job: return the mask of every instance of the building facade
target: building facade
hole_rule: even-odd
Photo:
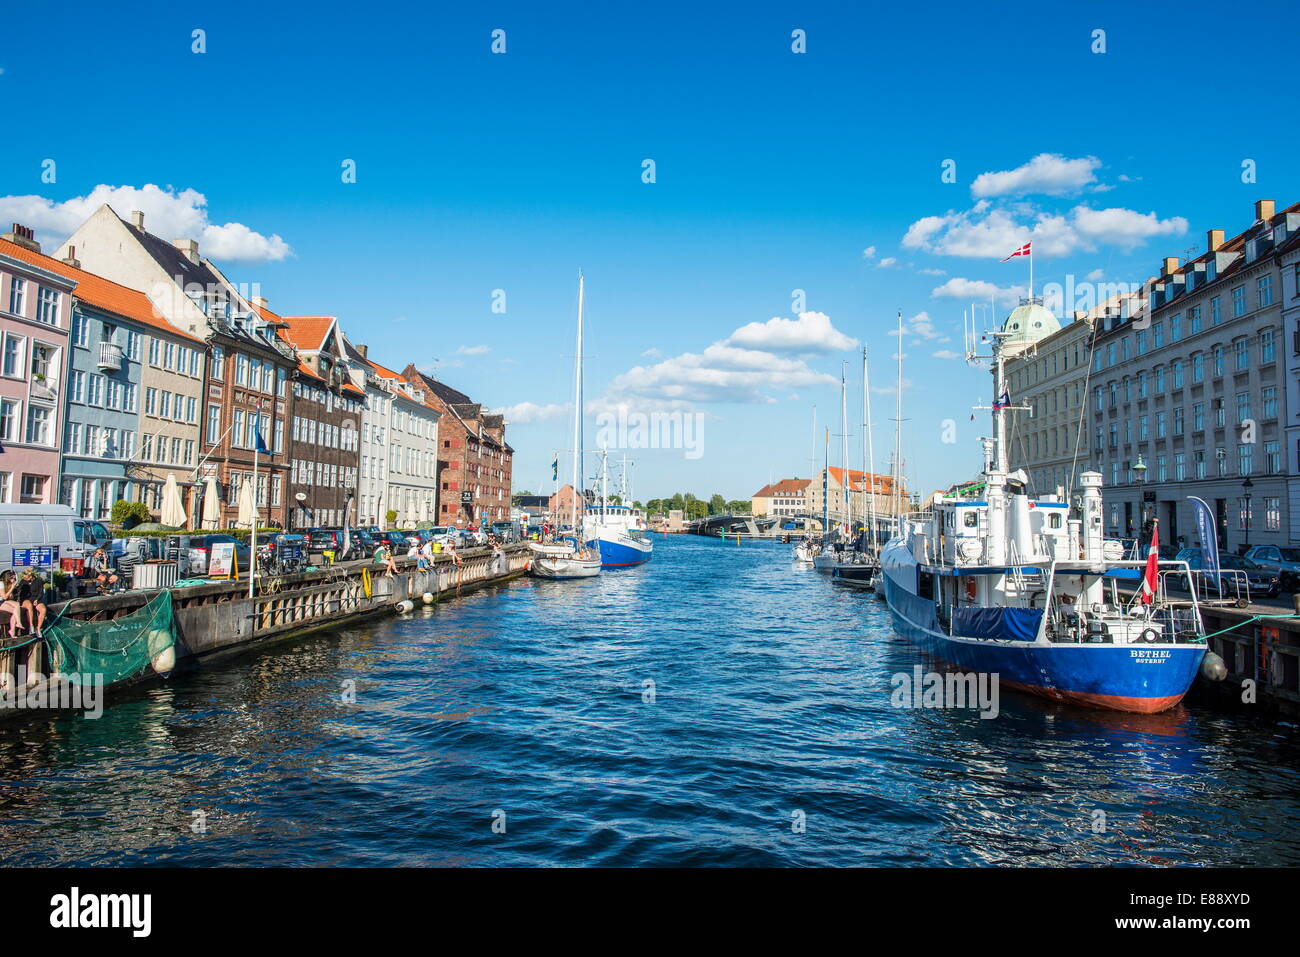
[[[823,513],[823,498],[825,498],[825,512],[832,523],[845,523],[851,513],[854,522],[861,521],[873,506],[877,517],[894,516],[900,508],[905,512],[909,506],[906,492],[902,489],[901,504],[891,476],[833,467],[822,469],[811,481],[807,490],[808,514],[819,521]]]
[[[300,361],[293,380],[289,444],[290,468],[287,528],[336,527],[355,523],[364,392],[353,383],[343,350],[337,320],[332,317],[280,317],[270,312],[263,300],[255,303],[263,317],[279,322],[279,335],[295,347]]]
[[[1110,536],[1145,535],[1151,519],[1159,519],[1161,540],[1172,545],[1199,545],[1188,496],[1201,497],[1214,512],[1220,547],[1237,552],[1252,544],[1286,544],[1291,542],[1285,428],[1288,421],[1282,313],[1283,277],[1277,250],[1300,204],[1278,215],[1267,200],[1256,203],[1252,226],[1225,242],[1223,230],[1208,230],[1205,252],[1181,265],[1176,258],[1166,258],[1140,312],[1099,329],[1091,376],[1092,462],[1106,480],[1104,527]]]
[[[751,496],[751,514],[756,517],[808,515],[812,513],[808,490],[813,480],[792,478],[765,485]]]
[[[0,449],[0,501],[11,503],[50,504],[56,501],[65,405],[65,374],[75,281],[51,269],[48,257],[43,257],[31,230],[18,224],[0,238]]]
[[[1288,536],[1291,543],[1300,543],[1300,215],[1288,213],[1285,236],[1279,237],[1278,258],[1281,277],[1281,320],[1283,327],[1283,347],[1285,358],[1285,378],[1286,413],[1284,433],[1284,455],[1286,459]]]
[[[438,462],[437,479],[440,497],[438,524],[466,526],[509,519],[514,449],[505,440],[506,424],[503,415],[489,412],[462,393],[409,365],[402,373],[403,378],[424,390],[427,400],[441,415],[436,439]]]
[[[376,375],[387,383],[390,390],[387,403],[376,403],[377,410],[382,404],[388,408],[389,416],[383,431],[387,478],[383,493],[385,522],[389,511],[396,513],[393,521],[396,526],[407,528],[420,524],[439,524],[438,455],[439,449],[438,438],[442,413],[431,403],[429,394],[422,383],[409,381],[400,374],[377,363],[368,361]]]
[[[221,525],[228,528],[238,524],[238,499],[241,486],[256,474],[255,498],[261,523],[283,527],[286,516],[285,487],[288,473],[287,426],[290,375],[298,365],[293,349],[276,334],[276,323],[269,322],[256,311],[252,302],[214,264],[200,256],[197,242],[189,238],[168,242],[146,231],[143,213],[132,211],[130,225],[104,204],[62,246],[63,256],[77,255],[87,270],[146,293],[156,310],[170,325],[207,343],[196,463],[191,480],[202,487],[211,475],[222,490]],[[166,434],[169,457],[177,436]],[[267,452],[256,452],[259,434]]]

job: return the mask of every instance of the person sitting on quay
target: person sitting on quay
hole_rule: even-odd
[[[97,548],[87,563],[87,570],[94,575],[98,591],[101,595],[113,590],[120,580],[116,572],[112,567],[108,554],[102,546]]]
[[[372,559],[377,563],[384,563],[386,567],[385,573],[385,577],[390,577],[397,573],[397,567],[391,549],[387,544],[381,543],[376,550]]]
[[[15,573],[10,569],[0,574],[0,613],[9,615],[9,635],[10,639],[16,639],[22,627],[22,610],[16,598],[18,583]]]
[[[434,560],[434,554],[436,550],[434,541],[430,539],[421,546],[420,552],[424,563],[421,567],[426,568],[432,567]]]
[[[415,559],[417,563],[417,570],[427,570],[428,564],[422,552],[419,544],[413,543],[409,547],[406,557]]]
[[[43,638],[43,628],[48,610],[43,600],[45,582],[35,569],[29,567],[23,572],[18,584],[16,597],[26,617],[29,631],[33,631],[38,638]]]

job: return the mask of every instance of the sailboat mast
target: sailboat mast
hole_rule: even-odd
[[[875,547],[876,542],[875,533],[876,519],[875,496],[874,453],[871,423],[868,352],[865,346],[862,351],[863,365],[863,393],[864,463],[863,467],[864,477],[864,487],[867,491],[868,499],[868,507],[869,551]]]
[[[584,278],[580,271],[579,278],[577,336],[575,371],[575,400],[573,438],[572,467],[573,498],[572,503],[572,523],[576,540],[582,542],[578,514],[578,497],[581,493],[581,483],[580,466],[583,438],[582,426],[583,408],[583,320],[584,298]]]
[[[842,446],[841,455],[843,471],[843,513],[848,529],[851,535],[851,507],[848,448],[847,404],[846,375],[847,362],[842,362],[841,392],[841,430]]]
[[[902,535],[902,496],[901,487],[902,469],[901,446],[901,394],[903,382],[903,325],[901,309],[898,313],[898,341],[895,430],[894,479],[895,516],[897,521],[898,535]]]

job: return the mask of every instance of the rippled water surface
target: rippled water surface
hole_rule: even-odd
[[[1293,724],[1218,712],[1194,704],[1151,718],[1083,711],[1004,693],[998,718],[982,721],[975,712],[891,708],[889,677],[920,662],[912,647],[893,633],[884,604],[790,565],[786,548],[768,543],[732,544],[681,536],[657,540],[653,564],[574,583],[519,581],[398,618],[286,642],[121,698],[97,722],[70,716],[0,728],[0,859],[9,864],[374,865],[677,865],[1300,864],[1300,749]],[[1092,830],[1098,809],[1107,817],[1103,834]],[[352,681],[356,704],[341,702]]]

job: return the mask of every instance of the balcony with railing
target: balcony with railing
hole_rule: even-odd
[[[98,366],[101,370],[114,372],[121,369],[123,360],[123,351],[122,347],[112,343],[104,342],[99,344]]]

